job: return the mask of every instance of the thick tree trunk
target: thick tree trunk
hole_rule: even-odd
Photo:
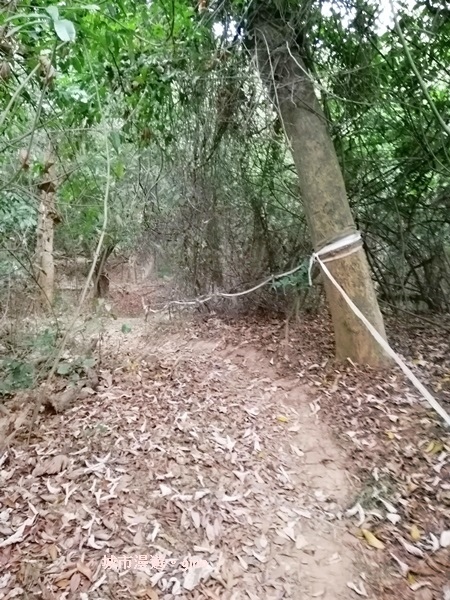
[[[38,187],[40,190],[40,202],[38,214],[37,234],[35,254],[35,265],[36,279],[39,286],[40,293],[43,306],[47,306],[53,304],[54,294],[54,284],[55,272],[53,252],[54,226],[57,219],[57,214],[55,208],[56,182],[57,183],[55,164],[55,159],[50,145],[44,163],[44,170],[42,180]]]
[[[281,21],[277,22],[264,19],[253,23],[256,46],[256,56],[261,76],[270,93],[273,102],[282,119],[286,135],[290,143],[299,180],[301,195],[315,250],[320,250],[325,245],[356,231],[355,224],[350,210],[343,178],[324,115],[315,93],[314,86],[302,59],[295,50],[295,45],[288,42],[291,30]],[[354,314],[331,282],[323,275],[328,302],[334,326],[336,355],[339,360],[349,358],[356,362],[379,366],[389,360],[366,328]],[[326,263],[330,272],[362,312],[381,334],[385,337],[383,321],[378,305],[365,253],[362,246],[358,251],[344,258]]]

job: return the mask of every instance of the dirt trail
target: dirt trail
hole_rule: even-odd
[[[6,495],[13,494],[25,514],[16,524],[35,514],[31,531],[17,543],[7,544],[3,566],[11,577],[0,592],[0,598],[12,598],[7,589],[21,589],[44,598],[154,598],[270,599],[309,599],[338,600],[358,597],[348,583],[372,599],[368,585],[360,577],[367,569],[354,547],[355,539],[347,534],[341,514],[351,500],[353,491],[345,467],[345,458],[315,414],[314,398],[308,397],[296,379],[277,379],[274,369],[255,347],[226,347],[222,339],[212,342],[196,338],[195,327],[173,332],[136,318],[112,322],[102,352],[119,360],[116,369],[104,369],[98,391],[63,415],[47,416],[39,425],[40,440],[27,450],[19,449],[9,467],[14,470],[5,482]],[[107,551],[114,556],[154,556],[158,551],[176,560],[195,555],[208,563],[201,569],[183,570],[179,564],[165,566],[160,572],[148,564],[118,572],[102,567],[101,560]],[[65,457],[61,468],[47,468],[61,454]],[[14,566],[19,559],[29,570],[17,572]],[[120,332],[123,322],[132,327],[128,336]],[[41,590],[50,590],[58,596],[47,595]]]
[[[349,598],[352,594],[347,584],[359,581],[353,540],[347,533],[340,520],[343,507],[348,506],[352,491],[349,476],[346,471],[344,458],[325,427],[315,416],[316,405],[296,379],[278,379],[268,360],[254,348],[238,349],[231,348],[225,353],[244,376],[257,385],[269,384],[265,399],[274,411],[282,414],[276,418],[287,416],[288,421],[283,427],[283,439],[280,444],[278,428],[271,423],[266,439],[273,438],[271,449],[292,483],[292,494],[287,495],[281,494],[286,507],[295,514],[300,507],[300,519],[295,519],[295,530],[298,534],[286,554],[286,559],[277,555],[277,536],[273,536],[274,552],[272,558],[284,565],[295,583],[292,598],[319,598],[330,599]],[[267,494],[274,493],[277,498],[277,481],[267,481]],[[276,500],[272,505],[270,520],[276,522],[278,513]]]
[[[231,528],[229,536],[225,525],[222,529],[218,546],[227,557],[236,553],[239,562],[226,565],[236,579],[228,594],[220,593],[221,598],[302,598],[322,598],[326,600],[357,597],[347,585],[351,581],[361,590],[360,575],[364,568],[361,558],[355,554],[355,539],[348,534],[341,520],[343,510],[348,506],[354,492],[345,465],[345,457],[315,413],[314,398],[309,397],[297,379],[279,379],[266,357],[255,348],[246,345],[226,347],[222,341],[214,342],[193,338],[196,329],[187,331],[184,337],[176,333],[155,342],[141,351],[140,357],[157,355],[162,364],[176,355],[175,367],[178,377],[183,379],[192,364],[201,364],[202,379],[195,381],[202,390],[210,390],[206,397],[197,399],[202,412],[191,411],[192,426],[208,437],[212,431],[236,444],[223,462],[223,444],[216,442],[216,476],[207,483],[210,489],[225,487],[229,494],[247,494],[247,516],[238,529]],[[253,437],[255,442],[249,444],[243,453],[239,451],[239,440]],[[225,471],[234,468],[234,481]],[[179,449],[172,447],[175,455]]]

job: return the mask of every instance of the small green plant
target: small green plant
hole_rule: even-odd
[[[31,387],[33,383],[35,370],[32,363],[25,361],[16,359],[6,358],[0,362],[0,396],[10,395],[17,390]]]
[[[290,288],[295,288],[299,290],[309,288],[309,278],[308,274],[309,268],[309,264],[306,260],[302,265],[299,270],[292,274],[273,281],[272,285],[272,289],[286,291]]]
[[[29,339],[30,349],[40,351],[45,354],[52,351],[56,347],[56,343],[58,336],[58,332],[53,329],[46,328],[43,332],[40,332],[36,335]]]
[[[96,362],[95,358],[87,357],[77,357],[70,362],[66,361],[61,361],[58,366],[56,371],[58,375],[64,376],[68,376],[73,381],[77,381],[81,378],[87,375],[88,370],[93,367],[94,367]]]

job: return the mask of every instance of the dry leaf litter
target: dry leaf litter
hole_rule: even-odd
[[[199,338],[198,325],[186,326],[181,333],[163,327],[159,333],[151,322],[145,325],[141,319],[117,319],[104,337],[102,366],[97,370],[98,385],[61,414],[48,405],[40,416],[29,447],[26,443],[26,427],[10,422],[17,435],[0,460],[0,598],[152,598],[202,598],[241,599],[321,598],[327,600],[360,596],[374,598],[365,582],[368,565],[352,548],[360,543],[346,532],[342,510],[351,488],[342,456],[317,418],[297,378],[278,379],[268,360],[254,349],[230,348],[223,338],[207,341]],[[175,562],[161,570],[147,566],[115,572],[102,567],[103,555],[128,556],[155,555],[161,553]],[[207,566],[200,569],[182,569],[179,563],[187,556],[205,559]],[[127,336],[120,331],[125,321],[132,330]]]
[[[450,440],[430,411],[394,370],[389,374],[334,365],[328,319],[311,318],[290,327],[287,344],[285,327],[279,319],[249,319],[235,322],[211,317],[205,322],[165,324],[136,318],[113,321],[104,340],[102,364],[96,373],[96,382],[60,415],[51,401],[40,418],[30,446],[26,446],[25,424],[30,406],[17,400],[10,404],[12,417],[0,416],[0,431],[15,440],[0,456],[0,598],[165,598],[217,598],[235,600],[242,598],[413,598],[421,600],[450,600]],[[397,345],[411,337],[413,352],[403,351],[444,403],[448,400],[449,352],[438,332],[427,329],[427,341],[422,349],[411,327],[394,329],[392,336]],[[148,566],[116,572],[102,568],[101,559],[107,553],[118,556],[163,555],[175,563],[159,571]],[[198,569],[182,569],[179,564],[187,555],[204,559],[209,566]],[[128,336],[120,332],[123,322],[132,328]]]
[[[379,598],[412,598],[422,600],[447,600],[450,581],[450,436],[435,414],[396,369],[378,372],[349,364],[343,367],[334,365],[331,325],[325,316],[306,318],[290,327],[289,341],[286,345],[285,325],[278,319],[271,320],[249,319],[245,324],[229,321],[229,339],[261,348],[279,373],[296,373],[311,400],[311,410],[335,432],[335,441],[351,457],[347,464],[357,491],[344,514],[353,524],[349,531],[367,547],[377,549],[378,566],[371,573],[370,582]],[[448,339],[439,323],[434,327],[413,319],[403,322],[398,319],[387,319],[391,342],[448,411],[450,407],[450,351]],[[203,335],[215,335],[211,328],[203,326]]]

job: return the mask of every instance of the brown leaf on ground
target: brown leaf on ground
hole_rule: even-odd
[[[47,460],[43,463],[36,466],[32,474],[35,476],[49,475],[53,475],[58,473],[66,469],[70,461],[68,457],[64,455],[57,455]]]

